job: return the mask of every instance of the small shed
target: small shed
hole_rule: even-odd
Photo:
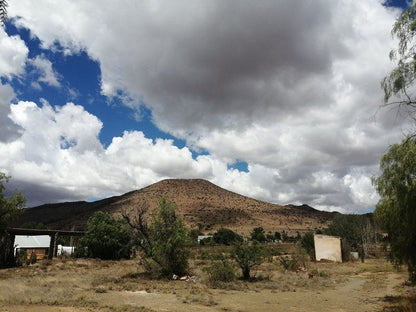
[[[32,236],[20,235],[16,235],[15,237],[14,252],[15,256],[18,250],[26,250],[28,257],[35,253],[37,260],[47,257],[50,245],[51,239],[49,235],[36,235]]]
[[[336,236],[332,236],[319,234],[315,234],[314,239],[315,251],[316,261],[327,260],[338,262],[342,262],[341,243],[340,237]]]
[[[211,238],[214,236],[212,235],[198,235],[197,239],[198,243],[198,245],[201,241],[202,240],[206,239]]]

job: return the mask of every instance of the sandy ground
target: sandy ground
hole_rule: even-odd
[[[34,267],[0,270],[0,312],[13,311],[41,311],[45,312],[54,311],[70,312],[93,311],[226,311],[365,311],[381,311],[386,305],[386,296],[398,296],[405,291],[401,285],[406,278],[405,272],[395,272],[390,265],[380,260],[374,260],[364,264],[312,264],[312,269],[321,273],[310,279],[307,273],[283,272],[276,263],[265,264],[260,273],[268,273],[267,278],[249,283],[238,281],[215,288],[202,278],[198,282],[160,281],[149,280],[137,273],[137,264],[131,261],[121,262],[102,262],[94,260],[82,260],[62,262],[55,261],[46,265],[39,264]]]

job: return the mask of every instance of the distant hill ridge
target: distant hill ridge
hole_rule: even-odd
[[[284,231],[291,233],[320,229],[326,227],[333,217],[334,213],[319,211],[307,205],[296,206],[292,205],[283,206],[269,203],[254,199],[229,191],[203,179],[167,179],[153,184],[139,190],[129,192],[123,195],[108,198],[94,202],[87,202],[83,201],[47,204],[31,208],[25,209],[20,219],[11,225],[18,226],[26,222],[41,222],[50,228],[57,229],[75,229],[80,230],[85,229],[88,218],[96,211],[103,211],[120,218],[122,209],[129,214],[135,214],[140,207],[149,207],[149,214],[157,207],[161,198],[165,198],[175,203],[178,207],[178,212],[190,227],[197,228],[207,233],[222,227],[230,228],[244,234],[248,233],[255,227],[262,226],[267,232]]]

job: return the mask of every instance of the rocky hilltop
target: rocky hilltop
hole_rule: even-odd
[[[203,179],[169,179],[161,181],[139,190],[130,192],[120,196],[112,197],[94,202],[86,202],[82,201],[50,204],[25,209],[21,217],[12,226],[18,226],[26,222],[42,222],[50,228],[59,229],[75,229],[80,230],[85,229],[88,218],[96,211],[104,211],[120,218],[122,209],[132,216],[143,207],[148,207],[149,214],[157,207],[161,198],[165,198],[176,203],[179,213],[190,227],[197,228],[207,233],[222,227],[227,227],[247,235],[254,227],[262,226],[267,232],[286,231],[293,234],[297,231],[302,232],[326,227],[333,217],[334,213],[319,211],[306,205],[298,206],[292,205],[282,206],[253,199],[224,189]]]

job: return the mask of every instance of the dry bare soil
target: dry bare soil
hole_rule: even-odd
[[[412,288],[401,286],[406,277],[406,272],[396,272],[391,265],[383,260],[369,260],[365,263],[346,263],[342,264],[326,263],[308,263],[307,272],[285,272],[277,259],[271,259],[260,266],[255,273],[257,280],[249,282],[238,280],[228,283],[212,285],[202,268],[210,264],[210,260],[192,260],[192,270],[196,278],[192,281],[152,280],[143,272],[143,268],[135,260],[115,261],[104,261],[89,259],[55,259],[42,261],[32,266],[0,270],[0,311],[54,311],[71,312],[94,311],[237,311],[414,311],[411,307],[406,310],[398,310],[397,305],[412,293]],[[313,278],[308,277],[308,272],[314,272]]]

